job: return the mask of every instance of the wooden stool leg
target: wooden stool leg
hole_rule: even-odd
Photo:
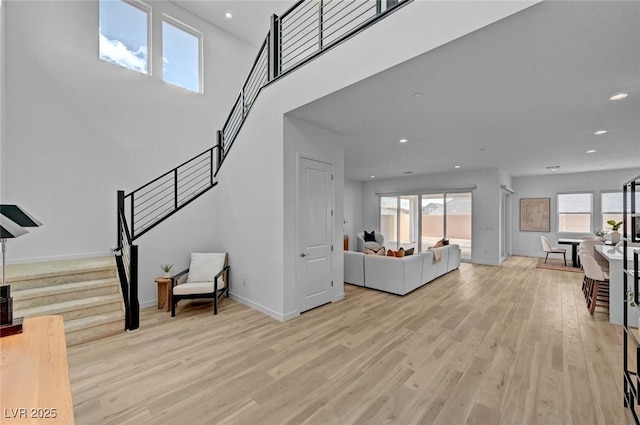
[[[595,309],[597,297],[598,289],[599,285],[597,280],[594,280],[592,284],[592,285],[590,293],[590,299],[589,310],[591,315],[593,315]]]

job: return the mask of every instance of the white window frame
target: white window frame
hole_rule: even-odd
[[[190,91],[190,92],[204,94],[204,67],[203,63],[204,49],[203,45],[204,41],[203,33],[195,28],[179,20],[168,14],[164,13],[162,15],[162,25],[165,22],[197,38],[198,42],[198,90],[196,91],[174,84],[165,80],[163,72],[162,78],[163,82],[182,89]],[[161,56],[164,58],[164,46],[162,46]],[[161,39],[162,41],[164,38],[164,34],[163,32]]]
[[[139,0],[117,0],[134,7],[135,7],[147,14],[146,32],[147,34],[147,71],[146,73],[134,70],[124,66],[110,62],[100,58],[100,49],[98,45],[98,58],[102,61],[115,65],[128,70],[133,71],[139,74],[151,76],[153,75],[153,65],[152,54],[153,50],[152,39],[152,7],[149,5]],[[104,1],[110,1],[108,0],[98,0],[99,2]]]
[[[594,203],[593,201],[594,195],[592,191],[576,191],[574,192],[561,192],[556,194],[556,214],[557,224],[556,222],[557,233],[561,235],[569,235],[573,234],[584,235],[592,233],[594,228]],[[589,229],[585,232],[566,232],[560,230],[560,215],[583,214],[587,214],[583,212],[560,212],[560,195],[590,195],[590,209],[589,214],[590,218],[589,223]]]

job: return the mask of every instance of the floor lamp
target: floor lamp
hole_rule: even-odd
[[[37,227],[43,224],[33,217],[19,206],[12,204],[0,204],[0,216],[2,260],[2,284],[0,287],[0,337],[11,335],[22,332],[22,317],[13,321],[13,313],[12,298],[10,292],[10,285],[6,284],[5,262],[6,244],[6,239],[18,237],[28,233],[23,227]]]

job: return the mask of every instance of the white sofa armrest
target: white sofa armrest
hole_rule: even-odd
[[[366,254],[360,252],[350,251],[344,251],[344,282],[347,283],[359,286],[364,286],[365,279],[364,270],[364,258]]]
[[[422,262],[422,257],[418,255],[407,256],[402,258],[389,257],[374,255],[365,255],[364,259],[366,279],[365,287],[381,290],[400,295],[404,295],[417,287],[421,286]]]

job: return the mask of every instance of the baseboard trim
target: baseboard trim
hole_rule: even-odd
[[[230,298],[253,309],[254,309],[281,322],[284,322],[299,315],[298,311],[294,312],[288,313],[284,315],[273,310],[267,307],[252,301],[236,294],[230,292]]]

